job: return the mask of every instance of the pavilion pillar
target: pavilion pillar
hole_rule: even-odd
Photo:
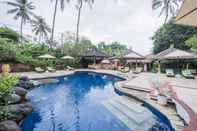
[[[144,63],[144,72],[147,72],[147,63]]]
[[[159,60],[158,63],[158,73],[161,74],[161,64]]]

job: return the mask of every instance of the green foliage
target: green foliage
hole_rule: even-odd
[[[0,38],[6,38],[14,42],[18,42],[19,40],[19,34],[15,31],[7,27],[0,27]]]
[[[18,81],[18,76],[12,75],[14,76],[2,76],[0,79],[0,105],[6,105],[7,103],[6,98],[11,95],[13,87],[15,86]]]
[[[193,35],[192,37],[185,41],[185,43],[188,47],[192,48],[190,49],[196,53],[197,53],[197,35]]]
[[[120,57],[127,49],[126,45],[123,45],[118,42],[112,42],[112,43],[107,45],[105,42],[100,42],[98,45],[98,49],[103,52],[111,56]]]
[[[159,52],[164,50],[170,47],[171,44],[174,44],[174,47],[177,48],[185,50],[188,50],[189,48],[189,47],[185,45],[185,41],[189,38],[193,36],[193,35],[197,33],[197,28],[193,27],[179,25],[173,24],[173,21],[168,22],[170,23],[164,25],[156,31],[153,37],[152,38],[154,46],[153,48],[153,52],[155,53],[159,53]]]
[[[9,42],[9,40],[5,38],[0,38],[0,61],[7,61],[5,62],[11,61],[15,61],[17,50],[15,45],[11,42]]]

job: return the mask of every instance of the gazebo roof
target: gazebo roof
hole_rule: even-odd
[[[145,57],[138,53],[130,49],[126,51],[123,56],[124,59],[144,59]]]
[[[108,55],[104,53],[99,51],[95,48],[88,50],[85,54],[85,55],[82,56],[84,57],[110,57]]]
[[[182,50],[171,47],[170,48],[163,51],[159,53],[155,56],[155,59],[196,59],[197,57],[195,54]]]
[[[178,24],[189,25],[193,26],[197,26],[197,0],[184,0],[183,4],[182,5],[176,18],[176,23]]]

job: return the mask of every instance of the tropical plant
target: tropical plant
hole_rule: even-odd
[[[165,23],[167,22],[169,17],[170,17],[170,14],[173,18],[175,16],[178,8],[179,8],[180,4],[183,0],[152,0],[152,9],[155,10],[160,8],[160,13],[159,17],[160,16],[164,14],[165,14],[165,19],[164,23]]]
[[[0,38],[6,38],[16,43],[19,41],[19,34],[15,31],[7,27],[0,27]]]
[[[8,104],[8,101],[5,99],[8,98],[12,93],[14,85],[16,85],[18,81],[18,76],[14,75],[10,76],[2,76],[0,79],[0,105],[4,105]]]
[[[47,40],[48,36],[48,33],[52,32],[51,31],[50,27],[48,26],[44,19],[45,18],[40,17],[42,16],[37,16],[39,17],[36,17],[36,20],[32,20],[32,24],[33,30],[32,31],[36,34],[34,35],[39,35],[39,44],[41,41],[41,39],[46,38]]]
[[[190,47],[193,52],[197,53],[197,34],[195,35],[194,35],[187,40],[186,39],[185,44],[189,47]]]
[[[13,44],[13,43],[9,41],[9,39],[4,38],[0,38],[0,61],[2,62],[6,62],[15,61],[16,54],[17,50],[15,44]]]
[[[80,21],[81,15],[81,11],[83,7],[83,3],[87,3],[91,6],[94,2],[94,0],[77,0],[77,4],[76,7],[78,11],[77,16],[77,25],[76,38],[76,43],[80,42],[79,41],[79,31]]]
[[[52,29],[50,41],[50,44],[52,44],[54,39],[54,35],[55,25],[56,17],[57,13],[58,3],[60,3],[61,10],[63,11],[65,6],[65,1],[68,3],[69,1],[70,3],[70,0],[55,0],[55,4],[53,16],[53,20]],[[54,0],[50,0],[52,1]]]
[[[29,2],[28,0],[15,0],[15,2],[13,2],[7,1],[6,3],[11,6],[14,7],[6,12],[9,14],[14,14],[14,19],[16,19],[16,20],[20,18],[21,19],[20,26],[21,44],[23,41],[22,42],[23,37],[23,25],[27,23],[29,21],[31,21],[31,16],[35,16],[35,14],[31,11],[35,9],[35,5],[34,7],[33,2]]]

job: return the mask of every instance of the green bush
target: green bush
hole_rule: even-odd
[[[15,31],[7,27],[0,27],[0,38],[6,38],[10,40],[10,41],[17,42],[19,41],[19,34]]]
[[[5,105],[9,102],[6,101],[6,98],[10,96],[12,93],[14,85],[16,85],[16,84],[18,81],[18,76],[12,75],[14,76],[2,76],[0,79],[0,105]]]
[[[8,62],[11,61],[15,61],[17,52],[17,50],[16,46],[12,43],[7,40],[9,39],[1,38],[0,39],[0,61],[4,61]]]

